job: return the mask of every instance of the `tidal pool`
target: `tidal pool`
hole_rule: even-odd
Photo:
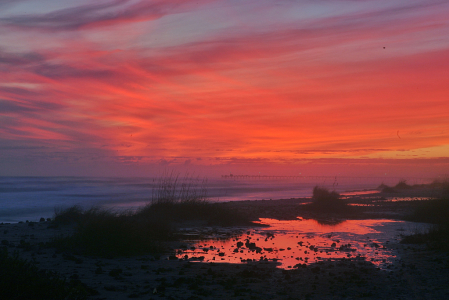
[[[233,229],[225,230],[202,229],[186,231],[186,241],[189,245],[177,250],[176,255],[179,259],[187,259],[192,261],[242,263],[256,261],[276,262],[280,268],[288,269],[294,268],[324,260],[347,258],[363,258],[384,269],[397,258],[394,249],[388,245],[399,242],[401,234],[410,234],[426,227],[425,224],[385,219],[356,220],[338,221],[338,220],[322,222],[310,219],[300,219],[288,221],[281,221],[274,219],[260,219],[260,223],[267,227]]]

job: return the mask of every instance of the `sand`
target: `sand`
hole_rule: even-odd
[[[53,228],[50,221],[30,223],[8,224],[0,224],[0,241],[11,253],[17,251],[19,257],[35,262],[39,268],[55,271],[65,278],[79,280],[96,292],[89,299],[285,299],[449,299],[449,255],[445,253],[427,250],[424,245],[406,245],[395,242],[386,245],[398,252],[398,261],[383,271],[362,258],[342,259],[301,266],[286,270],[278,268],[276,263],[271,261],[246,262],[241,264],[207,263],[189,260],[169,259],[168,254],[157,258],[151,255],[109,259],[74,255],[60,252],[42,245],[56,236],[67,235],[74,231],[72,226]],[[289,200],[245,201],[228,204],[243,211],[248,210],[255,217],[276,217],[286,219],[309,214],[298,207],[308,199],[287,199]],[[399,203],[395,209],[391,209],[392,203],[389,208],[365,208],[369,218],[374,215],[403,217],[404,211]]]

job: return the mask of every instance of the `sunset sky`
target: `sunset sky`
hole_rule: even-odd
[[[0,0],[0,175],[58,175],[137,176],[151,175],[167,168],[217,175],[225,174],[328,175],[336,174],[370,176],[389,174],[396,176],[442,176],[449,173],[449,2],[445,0],[182,0],[145,1],[129,0]]]

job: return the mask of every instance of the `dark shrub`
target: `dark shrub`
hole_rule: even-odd
[[[108,257],[112,256],[133,255],[160,252],[164,250],[161,241],[172,240],[175,236],[176,225],[188,221],[206,223],[210,225],[247,225],[251,223],[240,214],[222,206],[207,201],[204,186],[204,179],[200,184],[198,179],[185,178],[181,180],[176,176],[162,177],[154,193],[150,204],[132,213],[117,213],[104,209],[95,208],[84,210],[76,206],[63,210],[56,211],[54,221],[56,225],[77,224],[76,231],[72,236],[55,239],[53,245],[66,250],[74,249],[81,253]]]
[[[412,187],[406,183],[406,180],[401,180],[397,185],[396,183],[395,188],[400,189],[411,189]]]
[[[383,183],[381,184],[376,188],[379,190],[381,190],[388,187],[389,186]]]
[[[423,233],[417,233],[403,238],[402,243],[427,243],[431,248],[449,250],[449,198],[447,198],[423,201],[407,219],[411,221],[419,222],[423,222],[435,224],[431,229]]]
[[[431,249],[449,250],[449,227],[446,225],[435,225],[425,232],[421,232],[406,236],[402,237],[401,243],[410,244],[427,244]]]
[[[346,210],[347,206],[345,202],[341,199],[339,194],[335,191],[329,192],[328,189],[315,186],[313,190],[312,203],[311,205],[313,209],[324,212],[340,212]]]
[[[67,209],[55,208],[55,213],[53,223],[55,225],[65,225],[77,223],[80,221],[84,214],[83,209],[79,206],[73,206]]]
[[[418,205],[415,210],[407,219],[411,221],[431,223],[441,225],[445,224],[449,225],[449,198],[445,198],[441,199],[438,199],[422,201]]]
[[[105,210],[94,208],[89,210],[80,212],[76,217],[77,226],[76,231],[72,236],[54,239],[53,245],[64,250],[74,250],[80,253],[85,254],[107,257],[145,254],[162,251],[160,241],[172,239],[173,235],[173,231],[171,225],[166,221],[160,218],[148,219],[130,214],[120,214]]]
[[[248,219],[238,212],[232,210],[216,203],[212,203],[205,201],[191,201],[187,202],[179,202],[175,203],[165,202],[159,202],[153,203],[143,208],[135,214],[143,218],[153,218],[156,216],[162,217],[167,221],[176,223],[180,223],[188,221],[200,221],[210,225],[230,226],[235,225],[248,225],[252,224]]]
[[[33,264],[24,260],[20,259],[16,256],[10,256],[5,248],[1,248],[0,253],[0,299],[36,300],[40,299],[44,300],[71,299],[87,299],[88,296],[93,294],[93,291],[79,282],[72,281],[67,282],[61,278],[58,274],[46,271],[40,270]]]
[[[441,183],[443,184],[441,184],[442,190],[442,196],[446,198],[447,199],[449,199],[449,181],[447,180]]]
[[[138,211],[136,215],[146,218],[153,218],[157,216],[161,217],[172,222],[199,221],[205,222],[209,225],[246,225],[251,224],[242,214],[208,201],[207,196],[206,183],[206,179],[192,178],[187,175],[182,179],[172,174],[169,176],[160,178],[157,188],[153,192],[153,196],[150,204]]]
[[[383,183],[376,188],[381,191],[383,193],[397,193],[397,191],[393,188]]]
[[[383,188],[381,192],[384,193],[398,193],[398,191],[392,187],[387,186]]]
[[[187,175],[184,178],[180,179],[178,174],[177,176],[172,173],[168,176],[160,177],[158,180],[158,184],[153,191],[151,202],[152,204],[169,203],[193,203],[206,202],[207,198],[206,179],[194,178]]]

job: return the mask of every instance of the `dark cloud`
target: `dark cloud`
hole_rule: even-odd
[[[51,59],[37,52],[17,53],[12,53],[0,50],[0,71],[2,71],[2,66],[5,66],[5,72],[13,72],[17,70],[23,71],[25,70],[52,79],[79,78],[111,79],[118,76],[116,71],[109,69],[109,66],[104,68],[86,69],[82,69],[68,64],[49,62]],[[1,87],[0,89],[5,92],[24,96],[36,94],[34,93],[36,92],[25,89],[14,87]],[[119,75],[122,82],[128,74],[123,74],[122,71]]]
[[[0,114],[5,113],[27,113],[47,111],[53,111],[61,109],[65,107],[64,105],[56,103],[51,102],[39,101],[14,101],[10,100],[0,99]],[[2,89],[0,89],[0,92],[2,92]]]
[[[4,86],[0,87],[0,92],[4,95],[11,95],[15,96],[15,99],[19,100],[23,100],[27,98],[28,97],[33,97],[39,94],[40,93],[35,92],[35,91],[23,88],[17,87]]]
[[[0,149],[3,150],[13,150],[11,151],[24,150],[28,151],[31,150],[42,150],[49,149],[49,147],[41,146],[0,146]]]
[[[159,165],[162,166],[167,166],[171,164],[176,163],[176,160],[174,159],[170,160],[164,159],[160,159],[159,161]]]
[[[0,0],[0,7],[4,8],[10,6],[17,5],[18,3],[28,1],[26,0]]]
[[[179,47],[164,49],[167,54],[173,53],[174,58],[169,61],[179,61],[176,56],[184,58],[186,62],[193,62],[197,64],[208,64],[234,62],[250,58],[254,59],[282,55],[289,52],[296,52],[343,44],[348,42],[362,40],[377,35],[386,37],[398,34],[403,34],[405,29],[413,30],[412,19],[420,19],[421,15],[414,15],[409,18],[404,18],[404,14],[422,12],[423,9],[449,5],[447,1],[436,0],[411,3],[405,2],[393,7],[364,9],[356,12],[306,20],[300,24],[296,21],[279,26],[263,29],[249,33],[243,30],[237,30],[213,37],[209,40],[190,43]],[[145,67],[150,71],[156,66],[149,64]],[[178,50],[183,51],[183,55],[179,55]],[[164,71],[157,67],[158,71]]]
[[[16,129],[5,124],[0,127],[1,128],[2,128],[3,133],[6,133],[6,136],[11,135],[9,136],[20,137],[26,137],[30,135],[30,133],[28,130]]]
[[[0,19],[0,22],[6,25],[29,28],[52,30],[74,30],[86,27],[93,27],[106,25],[123,22],[132,22],[155,19],[159,18],[167,14],[174,8],[193,1],[176,1],[172,0],[162,1],[140,1],[136,3],[129,0],[114,0],[105,2],[85,5],[57,10],[46,14],[24,15],[13,16]]]
[[[92,27],[109,25],[122,22],[136,22],[146,20],[158,19],[168,14],[181,11],[190,5],[188,4],[197,5],[208,0],[201,0],[195,1],[191,0],[179,1],[175,0],[155,1],[140,1],[136,2],[128,0],[110,0],[72,7],[58,10],[43,14],[31,14],[10,16],[1,18],[0,22],[5,25],[28,28],[50,30],[76,30],[85,27]],[[351,22],[350,20],[357,15],[365,21],[370,17],[375,17],[382,20],[387,16],[394,16],[412,11],[419,11],[431,7],[448,4],[446,0],[431,0],[410,3],[406,1],[394,7],[370,11],[363,11],[359,13],[351,15],[343,15],[337,18]],[[12,0],[0,0],[0,6],[14,5],[18,1]]]
[[[402,5],[398,5],[397,7],[389,7],[389,8],[377,11],[378,16],[385,16],[386,14],[391,15],[396,15],[405,13],[410,11],[421,12],[422,12],[422,9],[431,8],[436,7],[434,6],[448,5],[448,2],[445,0],[428,0],[424,1],[414,2],[404,1]]]
[[[15,16],[0,19],[4,24],[17,26],[20,27],[28,27],[44,29],[77,29],[83,26],[94,23],[113,19],[114,15],[110,12],[107,12],[108,9],[115,8],[120,5],[127,2],[127,0],[117,0],[104,3],[97,3],[62,9],[44,14],[31,14]],[[117,14],[114,18],[118,18]]]
[[[265,163],[269,163],[271,160],[267,158],[256,157],[254,158],[231,157],[214,157],[216,158],[211,157],[210,159],[215,159],[215,161],[219,161],[220,164],[252,164]]]
[[[40,63],[46,60],[45,59],[41,54],[35,52],[21,53],[13,53],[2,51],[0,48],[0,65],[4,64],[5,65],[21,65],[21,66],[33,63]]]
[[[9,96],[9,98],[13,98],[15,100],[19,101],[28,102],[29,100],[34,98],[35,99],[42,95],[39,92],[20,87],[8,86],[3,86],[1,87],[0,88],[0,94]]]
[[[34,111],[35,109],[22,105],[17,102],[5,100],[1,100],[0,98],[0,115],[4,113],[20,113]]]
[[[370,152],[376,152],[391,151],[391,149],[385,149],[373,148],[371,149],[333,149],[335,150],[329,149],[314,149],[306,150],[308,149],[300,150],[296,150],[290,151],[292,150],[284,151],[277,151],[280,152],[291,152],[297,154],[315,154],[319,153],[320,154],[330,154],[351,153],[358,153],[363,152],[361,153]]]
[[[101,69],[89,70],[91,69],[80,69],[69,65],[63,64],[56,64],[44,63],[39,65],[32,68],[33,72],[40,75],[45,77],[54,79],[75,78],[95,78],[99,79],[106,78],[110,78],[114,76],[114,72],[109,70]]]

